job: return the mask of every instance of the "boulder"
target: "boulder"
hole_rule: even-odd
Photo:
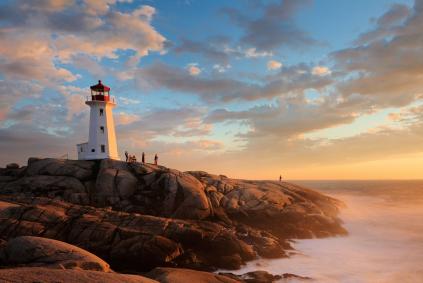
[[[242,281],[222,275],[202,271],[198,271],[189,269],[173,268],[168,268],[158,267],[147,273],[145,276],[158,281],[162,283],[184,283],[188,282],[203,283],[238,283]]]
[[[94,173],[95,161],[77,160],[58,159],[48,158],[44,159],[34,158],[30,158],[28,161],[28,165],[26,173],[27,176],[45,175],[54,176],[66,176],[73,177],[80,180],[86,180],[91,178],[95,178]]]
[[[38,282],[47,283],[95,283],[99,282],[106,283],[114,283],[118,282],[127,283],[157,283],[159,282],[152,279],[137,275],[122,274],[116,273],[108,273],[96,271],[78,270],[60,270],[38,267],[24,267],[22,268],[12,268],[0,269],[0,282],[7,282],[32,283]]]
[[[172,171],[162,172],[157,180],[151,186],[152,190],[160,191],[164,198],[162,202],[163,211],[160,215],[168,217],[187,219],[204,219],[210,215],[210,206],[202,184],[196,179],[190,175],[182,173],[173,169]]]
[[[271,274],[266,271],[262,271],[258,270],[260,271],[255,271],[246,273],[241,275],[237,275],[232,273],[220,273],[218,274],[222,275],[247,283],[265,283],[280,282],[280,280],[285,277],[279,275],[275,275]]]
[[[105,168],[101,168],[97,178],[96,184],[96,188],[93,196],[96,201],[96,204],[101,206],[110,205],[120,206],[120,202],[129,198],[134,194],[137,187],[137,179],[128,171],[123,169]]]
[[[59,241],[40,237],[26,236],[22,236],[11,239],[0,247],[0,261],[1,265],[10,266],[32,266],[65,269],[76,269],[100,271],[107,272],[111,272],[109,265],[104,261],[98,257],[78,247]]]
[[[133,163],[106,159],[101,161],[100,167],[95,186],[95,191],[91,195],[92,204],[99,207],[110,206],[116,210],[146,214],[158,216],[185,219],[205,219],[211,215],[211,208],[202,183],[189,174],[183,173],[179,171],[149,164]]]
[[[19,167],[19,164],[15,163],[10,163],[6,165],[6,169],[19,169],[20,165]]]

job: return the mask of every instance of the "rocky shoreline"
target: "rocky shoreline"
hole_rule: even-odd
[[[347,234],[337,215],[342,202],[308,189],[284,182],[237,180],[221,175],[215,175],[200,171],[181,172],[173,169],[149,164],[129,163],[113,160],[87,161],[29,158],[28,166],[20,167],[12,164],[0,169],[0,240],[7,244],[22,236],[42,237],[46,240],[53,239],[77,246],[103,259],[117,272],[137,274],[153,272],[157,278],[187,276],[187,272],[212,271],[219,269],[238,269],[247,261],[260,257],[274,258],[287,256],[286,251],[290,249],[289,239],[323,237]],[[256,278],[222,275],[226,281],[215,278],[216,274],[204,272],[197,276],[212,276],[198,282],[271,282],[278,279],[261,275]],[[0,269],[0,280],[4,274],[13,274],[12,269]],[[180,282],[175,279],[160,279],[159,282]],[[2,260],[0,264],[5,267],[10,266]],[[77,267],[79,272],[85,268]]]

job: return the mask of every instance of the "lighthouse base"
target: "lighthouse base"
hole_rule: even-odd
[[[119,156],[113,156],[109,154],[106,152],[96,152],[95,149],[90,151],[88,142],[85,143],[77,144],[78,160],[94,160],[109,159],[120,160]]]

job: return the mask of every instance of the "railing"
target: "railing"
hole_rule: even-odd
[[[86,101],[103,101],[107,102],[111,101],[111,102],[115,103],[115,98],[110,96],[102,95],[91,95],[93,96],[88,96],[86,97]]]

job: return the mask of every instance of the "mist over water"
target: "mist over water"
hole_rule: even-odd
[[[299,275],[312,277],[315,282],[381,282],[385,283],[402,282],[423,282],[423,181],[297,181],[296,183],[319,191],[344,201],[347,207],[342,210],[340,216],[350,235],[343,237],[337,237],[322,239],[298,240],[293,245],[296,250],[294,255],[286,259],[267,260],[263,259],[249,263],[236,273],[243,273],[256,270],[265,270],[273,274],[292,273]],[[303,282],[305,281],[291,280],[288,282]]]

